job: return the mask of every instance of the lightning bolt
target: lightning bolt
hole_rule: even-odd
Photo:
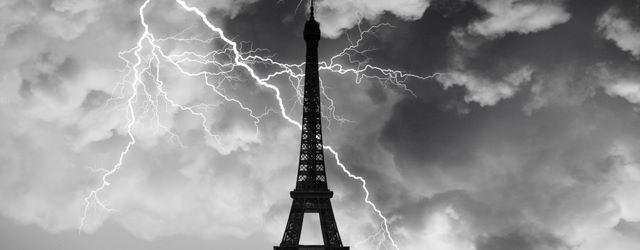
[[[202,77],[206,85],[225,102],[235,105],[248,114],[254,121],[257,137],[258,131],[258,124],[263,117],[270,113],[278,113],[286,121],[300,129],[302,125],[288,115],[285,103],[290,103],[283,99],[279,88],[269,82],[280,76],[287,76],[296,93],[290,111],[297,105],[302,106],[304,71],[304,63],[296,64],[288,64],[275,61],[271,57],[259,55],[262,49],[254,49],[244,50],[242,43],[238,43],[227,37],[222,29],[211,23],[203,12],[195,7],[190,6],[183,0],[173,0],[183,9],[198,16],[205,25],[215,36],[209,39],[191,38],[181,38],[182,32],[170,37],[156,38],[152,33],[145,18],[144,12],[151,0],[145,0],[139,9],[138,14],[144,31],[133,48],[120,52],[119,57],[126,63],[122,81],[115,86],[113,98],[107,101],[106,105],[124,102],[127,119],[126,131],[129,141],[119,155],[117,162],[109,169],[100,170],[102,183],[84,198],[85,203],[79,229],[85,227],[90,210],[98,206],[107,211],[113,211],[100,198],[100,193],[110,185],[108,179],[117,173],[123,165],[125,158],[137,142],[133,130],[146,114],[150,114],[157,130],[161,130],[170,135],[171,140],[182,146],[179,136],[162,124],[159,117],[160,103],[165,105],[190,114],[200,119],[202,128],[207,136],[220,143],[220,136],[208,128],[205,112],[221,104],[201,104],[190,106],[185,106],[171,99],[160,76],[161,62],[167,62],[185,76],[194,77]],[[326,61],[319,62],[319,70],[342,75],[353,75],[358,85],[366,78],[397,87],[415,96],[405,83],[410,79],[426,80],[438,76],[440,73],[424,76],[407,73],[399,70],[387,69],[372,65],[366,54],[375,49],[360,49],[365,37],[384,27],[392,27],[388,24],[382,23],[363,29],[357,24],[358,35],[354,40],[347,34],[349,45]],[[242,69],[260,86],[273,91],[279,110],[267,109],[259,115],[241,101],[226,94],[221,89],[221,84],[226,81],[239,80],[238,76],[232,73],[238,69]],[[378,249],[388,240],[395,249],[400,249],[391,235],[387,219],[382,212],[371,200],[366,180],[362,177],[351,173],[341,161],[338,152],[330,146],[323,147],[334,156],[337,166],[349,177],[360,182],[365,195],[364,200],[381,220],[380,229],[365,241],[379,237]],[[161,42],[211,43],[215,38],[224,41],[223,47],[203,55],[189,51],[175,54],[166,53],[161,46]],[[324,84],[320,81],[321,94],[328,102],[322,116],[328,121],[353,122],[343,117],[336,112],[334,101],[325,91]],[[252,66],[260,64],[278,68],[272,73],[261,78]],[[208,66],[208,70],[193,72],[187,69],[182,64],[194,63]],[[149,56],[142,55],[144,50],[149,50]],[[133,55],[133,61],[127,57]],[[153,86],[147,86],[150,80]],[[135,108],[139,103],[142,108]],[[339,63],[346,60],[346,64]]]

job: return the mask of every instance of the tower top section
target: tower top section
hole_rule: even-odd
[[[321,32],[320,31],[320,27],[319,23],[315,20],[314,15],[314,7],[315,1],[311,0],[310,12],[310,16],[309,20],[305,23],[304,33],[304,37],[305,41],[309,42],[313,42],[317,43],[320,39]]]
[[[314,7],[315,1],[313,0],[311,0],[310,9],[310,19],[314,19]]]

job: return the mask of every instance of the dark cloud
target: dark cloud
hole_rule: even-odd
[[[478,241],[476,247],[477,250],[510,250],[514,249],[525,250],[564,250],[575,249],[566,245],[560,238],[544,232],[537,232],[530,230],[517,230],[519,231],[510,232],[504,235],[497,235],[486,237]]]
[[[626,235],[628,235],[635,238],[640,238],[640,222],[633,221],[629,221],[624,219],[621,219],[618,224],[614,227],[615,230],[620,232]]]

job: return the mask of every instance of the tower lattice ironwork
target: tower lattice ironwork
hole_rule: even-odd
[[[312,0],[310,16],[304,27],[304,37],[307,47],[303,104],[303,113],[301,135],[301,143],[296,185],[295,189],[289,193],[293,200],[289,216],[280,246],[274,246],[275,250],[313,249],[340,250],[349,250],[348,246],[343,246],[333,212],[330,200],[334,193],[328,189],[324,160],[321,119],[321,105],[318,66],[318,43],[321,35],[319,23],[314,18],[314,4]],[[305,213],[318,213],[324,245],[300,245],[300,238]]]

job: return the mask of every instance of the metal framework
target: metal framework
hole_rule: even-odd
[[[305,249],[348,250],[350,247],[343,246],[333,212],[330,200],[334,193],[328,189],[325,169],[322,136],[320,91],[318,69],[318,43],[320,39],[320,29],[319,24],[314,18],[314,4],[312,0],[310,19],[306,22],[304,30],[304,37],[307,47],[304,93],[300,156],[295,189],[289,193],[293,200],[289,216],[280,246],[275,246],[274,250],[300,250]],[[324,245],[299,245],[304,213],[318,213],[323,237]]]

